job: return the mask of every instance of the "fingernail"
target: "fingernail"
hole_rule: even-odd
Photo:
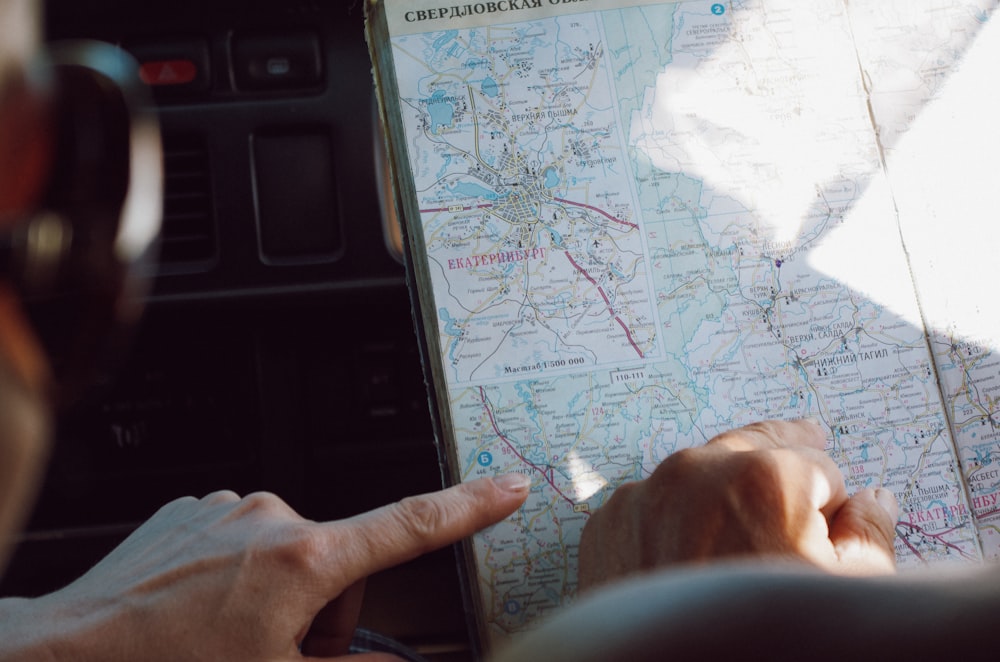
[[[899,511],[897,499],[890,490],[883,488],[877,488],[875,491],[875,498],[877,502],[891,517],[894,522],[898,520],[898,515]]]
[[[531,479],[527,474],[514,472],[497,476],[493,478],[495,485],[503,490],[513,492],[522,492],[528,489],[531,484]]]
[[[813,416],[811,417],[807,417],[803,419],[803,420],[813,424],[820,428],[824,428],[824,422],[818,417]]]

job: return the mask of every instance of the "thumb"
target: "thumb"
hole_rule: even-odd
[[[411,497],[355,517],[328,524],[338,542],[339,571],[342,577],[357,579],[399,564],[462,539],[506,517],[522,504],[529,493],[530,479],[526,474],[513,473],[496,477],[479,479],[436,492]]]
[[[841,574],[864,575],[891,574],[895,572],[895,554],[893,545],[898,514],[898,504],[893,494],[886,488],[861,490],[850,498],[835,514],[830,526],[830,538],[838,558],[837,567],[833,570]]]

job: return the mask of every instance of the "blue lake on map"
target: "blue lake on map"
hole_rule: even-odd
[[[490,200],[497,200],[499,197],[497,193],[478,184],[467,182],[462,182],[449,187],[449,192],[462,196],[478,198],[482,198]]]
[[[549,167],[543,172],[544,178],[544,184],[546,188],[556,188],[560,183],[560,179],[557,170],[553,167]]]
[[[453,40],[458,36],[458,30],[450,30],[442,33],[435,40],[432,46],[435,50],[439,50]]]
[[[483,80],[481,87],[482,92],[487,96],[493,98],[497,97],[499,90],[498,86],[495,80],[490,77],[488,77]]]
[[[439,127],[446,127],[452,125],[454,117],[454,106],[449,102],[444,100],[444,90],[438,90],[432,96],[427,105],[427,110],[431,118],[431,127],[433,132],[436,132]]]

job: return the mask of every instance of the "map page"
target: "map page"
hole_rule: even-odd
[[[476,536],[473,545],[486,624],[496,644],[574,598],[578,540],[586,520],[622,482],[645,478],[668,455],[731,428],[767,418],[817,417],[829,431],[828,451],[846,475],[849,491],[885,485],[901,498],[896,555],[902,567],[949,560],[978,561],[983,555],[914,288],[869,101],[854,22],[843,0],[648,3],[573,3],[533,15],[542,3],[510,1],[488,23],[432,13],[425,33],[414,27],[391,40],[407,163],[417,195],[410,231],[421,233],[433,310],[446,384],[436,385],[447,405],[453,468],[462,480],[519,470],[533,477],[531,496],[514,516]],[[966,4],[957,1],[936,14],[966,17]],[[909,36],[898,17],[867,12]]]
[[[1000,88],[992,84],[996,63],[1000,61],[1000,23],[990,18],[996,16],[997,0],[851,0],[851,10],[858,48],[870,85],[870,97],[911,262],[949,416],[985,559],[1000,560],[1000,455],[1000,358],[995,337],[1000,326],[1000,308],[982,299],[978,284],[988,282],[1000,236],[993,200],[982,192],[995,188],[994,175],[1000,168],[1000,134],[990,129],[1000,111]]]

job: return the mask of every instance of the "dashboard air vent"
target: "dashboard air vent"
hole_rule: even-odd
[[[190,135],[178,136],[164,135],[163,140],[164,170],[164,211],[162,224],[160,256],[161,271],[169,272],[177,268],[213,260],[216,253],[216,235],[211,190],[211,174],[207,147],[203,137]]]

